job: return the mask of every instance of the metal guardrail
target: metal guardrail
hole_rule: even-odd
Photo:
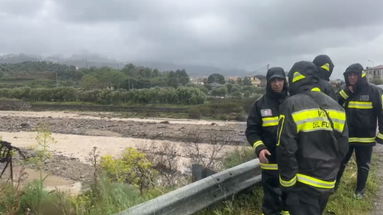
[[[156,198],[140,204],[119,213],[118,215],[189,215],[201,210],[211,205],[251,186],[261,181],[260,168],[258,159],[252,160],[234,167],[215,174],[203,179],[187,185],[178,189],[160,196]]]

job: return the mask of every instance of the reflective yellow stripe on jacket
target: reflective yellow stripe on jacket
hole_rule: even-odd
[[[263,117],[262,120],[262,127],[278,126],[276,125],[278,125],[278,118],[279,120],[278,116],[274,116],[276,117]]]
[[[264,164],[266,163],[260,163],[260,165],[261,169],[266,170],[278,170],[278,165],[276,164],[270,163]]]
[[[254,144],[253,142],[253,147],[254,149],[258,147],[259,146],[264,144],[262,140],[260,140],[256,141]]]
[[[382,109],[383,111],[383,94],[381,97]]]
[[[378,138],[383,140],[383,134],[382,133],[378,133],[377,135],[377,139]]]
[[[324,64],[320,67],[323,69],[327,71],[330,71],[330,67],[329,63],[325,63],[327,64]]]
[[[343,90],[342,89],[339,93],[344,100],[345,100],[349,97],[345,91]]]
[[[333,123],[334,129],[340,132],[343,132],[346,116],[344,112],[338,110],[328,109],[326,110],[327,114],[321,109],[317,108],[308,109],[292,113],[292,117],[294,121],[297,126],[297,132],[307,132],[321,130],[332,130],[330,122],[328,119],[327,113],[331,119]]]
[[[279,116],[280,125],[277,132],[277,146],[281,145],[280,144],[281,135],[284,127],[285,115],[283,115],[283,114]]]
[[[293,74],[293,78],[292,83],[294,83],[302,79],[303,79],[307,78],[305,76],[298,72],[294,72]]]
[[[372,109],[373,107],[372,102],[368,101],[350,101],[348,104],[348,108],[361,109]]]

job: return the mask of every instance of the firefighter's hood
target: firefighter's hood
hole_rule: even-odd
[[[313,62],[317,67],[317,73],[316,73],[319,78],[322,79],[329,81],[329,79],[333,71],[334,65],[332,61],[329,56],[325,55],[318,55],[318,56],[314,58]]]
[[[266,78],[267,82],[266,93],[269,95],[277,96],[279,95],[277,94],[282,94],[278,96],[284,96],[287,95],[287,86],[286,75],[284,69],[280,67],[272,67],[267,71]],[[271,80],[275,78],[285,79],[284,80],[284,85],[282,93],[276,93],[272,91],[270,84]]]
[[[318,87],[319,78],[315,75],[317,72],[317,68],[315,64],[311,62],[307,61],[299,61],[294,64],[290,70],[288,74],[289,84],[289,89],[290,95],[301,93],[308,90],[312,90],[313,88]]]

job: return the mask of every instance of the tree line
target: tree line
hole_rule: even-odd
[[[118,69],[107,67],[95,68],[82,68],[50,62],[40,61],[42,62],[26,62],[14,64],[0,64],[0,97],[13,98],[36,102],[43,101],[74,102],[93,102],[103,104],[130,103],[187,104],[200,104],[204,102],[207,96],[217,97],[250,98],[262,93],[263,89],[258,88],[251,83],[250,77],[239,77],[235,80],[227,79],[226,81],[224,76],[216,73],[210,74],[207,78],[203,79],[203,84],[192,84],[188,75],[184,69],[180,69],[173,71],[161,71],[154,69],[127,64],[122,69]]]
[[[191,105],[204,103],[206,99],[206,95],[200,89],[192,87],[166,88],[157,88],[129,90],[122,89],[118,90],[104,89],[93,89],[89,90],[69,87],[64,87],[62,88],[0,88],[0,97],[7,98],[20,99],[32,102],[88,102],[108,105],[113,104],[178,104]]]
[[[107,88],[112,89],[124,89],[128,90],[135,89],[141,89],[155,87],[178,87],[187,85],[191,80],[184,69],[173,71],[167,71],[161,72],[157,69],[136,66],[132,64],[128,64],[121,69],[116,69],[108,67],[94,68],[77,68],[73,66],[64,65],[51,62],[41,62],[26,62],[14,64],[0,64],[0,82],[9,82],[13,83],[17,86],[17,81],[23,81],[23,86],[38,87],[55,87],[59,86],[66,87],[76,87],[88,89],[102,89]],[[25,82],[29,80],[31,82]]]

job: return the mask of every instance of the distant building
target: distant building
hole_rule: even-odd
[[[238,80],[239,76],[230,76],[226,78],[227,80],[236,81]]]
[[[262,75],[255,75],[255,77],[259,79],[261,82],[260,87],[265,87],[267,83],[266,76]]]
[[[205,85],[206,81],[207,83],[207,78],[204,78],[199,77],[195,78],[190,78],[190,82],[193,84],[200,85]]]
[[[257,74],[256,76],[252,76],[248,77],[250,76],[243,77],[235,76],[231,76],[227,77],[227,79],[230,83],[230,81],[237,83],[238,83],[239,80],[239,84],[240,83],[245,80],[245,79],[250,80],[251,84],[255,86],[259,87],[263,86],[264,82],[262,79],[262,75],[260,79]]]
[[[250,78],[251,80],[252,85],[259,87],[260,87],[262,83],[260,79],[255,76],[253,76]]]
[[[383,65],[378,65],[380,66],[372,67],[367,67],[365,71],[366,72],[368,81],[372,82],[375,81],[383,81]]]

